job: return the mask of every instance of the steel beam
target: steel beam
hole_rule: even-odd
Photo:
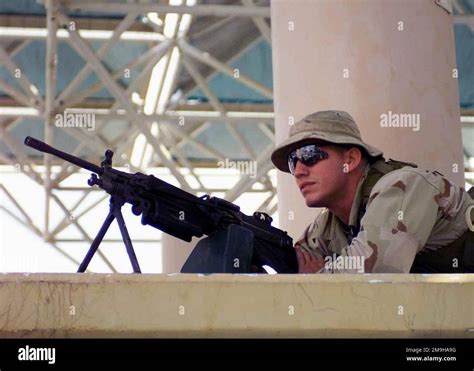
[[[165,120],[171,122],[178,123],[183,120],[189,123],[193,123],[205,121],[215,123],[222,123],[226,122],[244,124],[255,124],[255,122],[261,122],[269,124],[274,124],[274,112],[235,111],[227,111],[224,117],[218,112],[213,111],[167,110],[164,114],[158,114],[146,115],[141,112],[136,112],[132,115],[140,120],[155,121]],[[99,119],[110,119],[127,120],[130,115],[125,109],[117,109],[114,113],[111,109],[70,108],[68,112],[75,113],[88,113],[93,114]],[[36,110],[31,109],[25,112],[25,108],[0,106],[0,117],[39,117],[42,115]],[[2,108],[8,110],[8,112],[2,112]]]
[[[33,84],[31,82],[27,76],[5,50],[4,48],[0,46],[0,61],[13,77],[15,77],[25,93],[31,100],[31,105],[41,107],[43,103],[37,87]],[[20,73],[20,77],[16,77],[18,72]]]
[[[273,167],[273,165],[270,159],[270,155],[273,150],[273,145],[270,145],[266,150],[262,152],[257,161],[256,168],[257,170],[254,178],[251,178],[251,174],[246,174],[241,176],[241,178],[233,188],[227,191],[224,198],[232,203],[236,199],[243,193],[249,190],[252,185],[256,182],[262,177],[266,175]]]
[[[263,17],[252,17],[252,19],[255,25],[258,29],[270,46],[271,44],[271,32],[270,28]],[[253,0],[242,0],[243,4],[251,9],[258,9],[258,7],[254,4]]]
[[[224,62],[228,65],[230,65],[257,45],[263,38],[260,34],[256,39],[251,42],[245,47],[241,49],[234,55],[229,59]],[[186,98],[196,89],[197,85],[191,86],[183,91],[182,99]],[[211,73],[204,77],[206,82],[211,80],[218,75],[219,71],[213,69]],[[169,109],[173,109],[180,104],[177,101],[176,104],[170,106]]]
[[[93,11],[111,13],[128,13],[132,11],[137,11],[144,14],[151,12],[156,12],[162,14],[166,13],[189,14],[199,16],[206,16],[225,17],[229,16],[242,17],[259,17],[270,18],[270,7],[265,6],[250,8],[241,6],[229,5],[213,5],[177,6],[157,4],[129,3],[116,2],[110,1],[105,8],[103,4],[92,1],[64,0],[60,3],[71,10],[78,10]]]
[[[44,237],[41,230],[35,225],[31,219],[27,214],[16,201],[14,198],[7,190],[4,186],[0,184],[1,189],[4,191],[7,196],[17,208],[24,217],[25,219],[24,221],[4,206],[0,204],[0,209],[3,210],[11,217],[26,228],[31,231],[40,238]],[[58,252],[66,258],[77,265],[81,264],[80,263],[52,242],[48,240],[48,244],[54,248]]]
[[[52,242],[48,242],[48,244],[54,248],[58,252],[65,257],[65,258],[78,266],[80,265],[80,262],[75,259],[60,248],[55,244]],[[2,210],[8,214],[11,217],[26,228],[36,234],[35,231],[30,229],[28,225],[22,220],[15,215],[15,214],[5,207],[0,205],[0,210]],[[42,233],[40,232],[38,236],[38,237],[42,238]]]
[[[213,57],[208,53],[202,51],[186,42],[183,38],[178,41],[178,45],[183,52],[196,59],[227,75],[232,78],[264,96],[268,98],[273,99],[273,94],[272,90],[266,87],[252,79],[240,73],[238,79],[234,75],[234,70],[229,66]]]
[[[182,58],[183,64],[193,79],[194,79],[198,86],[204,93],[208,98],[210,102],[214,109],[220,113],[223,118],[227,117],[226,116],[226,112],[224,107],[219,100],[213,93],[208,86],[197,68],[195,67],[193,62],[188,57],[183,55]],[[238,143],[242,149],[246,152],[251,159],[255,159],[255,154],[253,150],[247,142],[241,133],[235,128],[227,121],[225,121],[226,128],[233,137]]]
[[[17,162],[21,165],[19,169],[26,174],[38,184],[42,186],[44,185],[41,175],[36,172],[32,166],[32,162],[28,158],[25,151],[25,148],[12,138],[3,126],[0,129],[0,137],[3,141],[10,149],[15,156]],[[8,164],[9,163],[15,166],[16,162],[12,160],[4,158],[3,160],[7,160]]]
[[[83,228],[75,219],[71,219],[72,224],[77,228],[77,230],[81,233],[85,240],[91,244],[93,240],[92,239]],[[59,207],[69,219],[71,213],[58,197],[53,193],[51,193],[51,199],[54,200]],[[97,253],[102,259],[112,272],[117,273],[117,271],[113,265],[107,258],[99,249]]]
[[[83,216],[89,212],[110,196],[106,193],[93,203],[87,207],[87,208],[77,215],[75,215],[73,219],[77,221]],[[72,218],[64,216],[66,217],[56,226],[52,233],[52,236],[56,236],[67,227],[72,223]],[[70,212],[73,213],[78,206],[80,201],[81,203],[85,198],[86,195],[90,194],[90,192],[84,192],[84,194],[81,198],[76,205],[74,205]]]
[[[25,220],[24,221],[25,225],[31,229],[32,231],[41,236],[41,232],[39,228],[36,226],[31,218],[21,206],[15,199],[8,191],[3,184],[0,183],[0,189],[5,193],[7,197],[15,206],[20,212],[23,216]]]
[[[124,18],[113,32],[112,37],[102,44],[96,54],[99,59],[102,59],[119,40],[121,34],[127,30],[135,21],[139,13],[131,12]],[[63,101],[69,97],[92,72],[86,59],[86,64],[66,87],[62,92],[58,98],[59,101]]]
[[[45,102],[45,107],[44,118],[45,122],[44,131],[44,142],[53,146],[53,123],[55,112],[55,106],[54,104],[56,92],[56,79],[57,57],[57,43],[56,32],[58,28],[57,19],[58,10],[56,0],[47,0],[46,4],[47,12],[47,27],[49,36],[46,41],[46,79]],[[45,196],[45,208],[44,235],[45,241],[49,239],[50,202],[51,198],[51,155],[44,153],[45,179],[44,178]]]
[[[14,87],[8,84],[2,80],[0,80],[0,89],[2,90],[19,103],[20,103],[26,106],[35,106],[34,100],[33,100],[25,95]]]
[[[116,83],[88,45],[81,39],[76,30],[69,30],[71,37],[71,44],[78,52],[89,60],[91,66],[109,91],[125,109],[128,117],[132,122],[134,120],[135,110],[133,106],[129,101],[121,87]],[[138,126],[149,142],[153,147],[155,151],[159,154],[162,161],[167,166],[183,188],[192,193],[192,189],[185,179],[175,167],[170,159],[167,158],[156,139],[152,134],[149,128],[142,121],[134,121]],[[68,18],[63,14],[58,12],[58,17],[63,24],[68,24]]]

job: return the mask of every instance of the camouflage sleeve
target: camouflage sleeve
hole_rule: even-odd
[[[310,237],[318,221],[318,216],[314,222],[309,225],[305,230],[301,236],[295,243],[295,247],[298,247],[311,253],[316,256],[322,257],[322,258],[326,255],[324,251],[324,247],[317,240],[313,239],[313,242],[310,242]]]
[[[431,178],[420,173],[403,169],[388,174],[379,180],[372,190],[365,214],[361,221],[361,229],[358,235],[352,240],[351,244],[342,250],[342,256],[353,256],[360,257],[364,262],[364,269],[366,273],[374,272],[395,273],[409,273],[416,254],[423,248],[437,220],[438,206],[436,197],[443,197],[445,190],[439,188],[441,184],[433,182]]]

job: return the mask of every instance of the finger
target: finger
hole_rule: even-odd
[[[306,261],[305,257],[301,248],[297,247],[295,247],[297,258],[298,263],[299,267],[305,266],[306,265]]]
[[[305,260],[307,265],[307,269],[312,273],[314,273],[320,270],[324,265],[324,261],[321,257],[313,255],[311,252],[305,251],[304,252]]]
[[[315,273],[316,272],[320,270],[320,269],[324,267],[325,263],[325,262],[322,258],[313,256],[313,260],[310,263],[311,266]]]
[[[310,264],[312,262],[314,257],[313,256],[310,252],[302,250],[302,253],[304,257],[306,264]]]

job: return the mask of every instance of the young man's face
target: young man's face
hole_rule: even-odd
[[[329,154],[328,158],[321,160],[310,166],[304,165],[301,161],[297,161],[294,174],[298,186],[303,196],[308,207],[329,207],[340,199],[346,188],[348,180],[347,166],[344,166],[345,162],[344,154],[345,150],[339,147],[332,145],[326,145],[318,147]]]

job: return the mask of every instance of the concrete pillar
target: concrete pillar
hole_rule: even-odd
[[[195,238],[189,243],[176,238],[167,234],[163,233],[161,238],[162,254],[162,273],[179,273],[184,263],[194,248],[199,239]]]
[[[385,157],[414,162],[424,168],[438,170],[458,184],[464,186],[464,180],[458,88],[457,80],[452,15],[434,0],[399,0],[395,1],[349,0],[271,0],[274,101],[276,117],[276,143],[280,142],[287,137],[290,124],[315,111],[333,109],[349,111],[358,124],[364,140],[384,151]],[[296,238],[314,218],[316,210],[307,208],[291,176],[279,172],[278,185],[280,228],[287,230]],[[399,114],[414,114],[411,127],[381,127],[381,118],[391,113]],[[418,116],[420,125],[417,131],[416,122]]]

